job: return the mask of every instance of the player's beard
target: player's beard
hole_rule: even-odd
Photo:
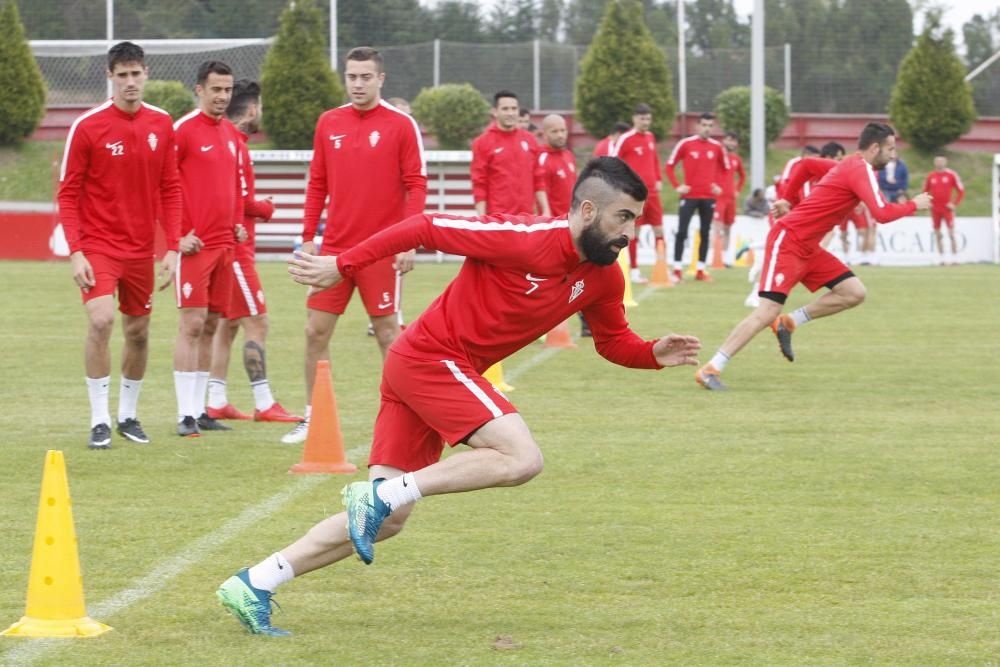
[[[620,251],[629,245],[629,240],[624,236],[614,239],[609,239],[600,232],[599,218],[592,223],[583,228],[580,238],[580,246],[587,260],[598,265],[607,266],[616,262]]]

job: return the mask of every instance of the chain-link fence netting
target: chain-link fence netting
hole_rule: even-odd
[[[525,105],[538,109],[567,110],[574,108],[574,85],[586,47],[543,42],[497,43],[463,43],[442,41],[380,48],[386,59],[387,79],[383,95],[411,99],[424,88],[439,83],[470,83],[488,99],[496,90],[509,89],[517,93]],[[895,78],[896,66],[864,62],[864,52],[846,46],[804,66],[805,59],[783,46],[765,47],[765,82],[783,95],[787,90],[792,111],[811,113],[885,113]],[[37,41],[31,45],[49,86],[49,105],[92,104],[105,96],[105,43],[96,41],[79,42]],[[147,52],[152,78],[181,81],[192,86],[197,65],[208,58],[223,60],[232,66],[239,77],[257,78],[271,39],[249,40],[148,40],[141,43]],[[711,49],[686,55],[687,109],[693,111],[712,109],[717,95],[731,86],[750,85],[750,49]],[[1000,62],[975,81],[975,99],[980,116],[1000,116]],[[679,99],[679,75],[675,58],[666,58],[673,75],[675,99]],[[348,49],[341,49],[337,61],[342,63]],[[863,65],[865,76],[853,74]]]

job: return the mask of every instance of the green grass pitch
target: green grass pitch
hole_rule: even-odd
[[[518,405],[547,457],[544,474],[523,487],[425,499],[399,537],[379,545],[377,562],[368,568],[353,559],[293,581],[279,590],[274,623],[296,633],[285,640],[249,636],[215,601],[214,590],[229,574],[284,547],[322,517],[340,510],[339,489],[351,478],[289,476],[302,448],[279,444],[285,425],[238,423],[235,431],[186,442],[173,435],[175,406],[171,369],[176,316],[168,291],[156,298],[140,415],[154,443],[138,447],[116,437],[111,452],[87,451],[88,411],[82,364],[83,310],[64,264],[0,263],[3,466],[0,484],[0,628],[23,615],[44,451],[61,448],[66,455],[88,612],[115,630],[94,640],[40,642],[0,638],[0,665],[704,665],[995,664],[1000,653],[1000,456],[999,266],[858,269],[870,292],[863,307],[804,327],[795,334],[796,363],[784,361],[770,332],[761,333],[726,369],[729,392],[715,395],[696,386],[691,368],[639,372],[611,366],[581,340],[579,349],[545,354],[537,343],[504,362]],[[672,331],[699,335],[706,360],[745,313],[746,272],[715,271],[716,282],[656,291],[637,289],[643,303],[627,313],[636,331],[649,338]],[[340,322],[332,346],[333,382],[350,459],[363,466],[377,404],[379,355],[357,301]],[[278,263],[261,267],[272,321],[267,366],[277,398],[292,411],[302,409],[303,290],[289,281]],[[408,277],[403,308],[410,320],[442,289],[458,265],[421,265]],[[230,370],[230,396],[239,408],[252,408],[249,388],[239,365]],[[120,335],[115,333],[112,414],[116,404]],[[794,308],[809,297],[800,287],[788,304]]]

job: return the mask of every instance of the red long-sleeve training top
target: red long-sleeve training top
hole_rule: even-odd
[[[611,144],[609,156],[617,157],[627,163],[640,177],[649,189],[655,189],[657,184],[661,181],[659,160],[656,150],[656,136],[651,132],[640,132],[633,128],[621,134],[618,140]]]
[[[574,154],[566,148],[556,148],[546,145],[541,147],[538,156],[538,162],[543,171],[545,187],[552,215],[557,216],[564,216],[569,212],[572,196],[572,192],[576,179],[576,162]]]
[[[255,236],[257,219],[269,221],[274,212],[274,204],[266,199],[256,199],[255,192],[255,177],[252,160],[248,148],[248,135],[240,131],[239,155],[242,172],[242,191],[244,211],[244,226],[247,232],[247,238],[244,242],[235,244],[235,259],[242,262],[253,261],[255,254]]]
[[[676,164],[682,163],[684,172],[684,183],[692,189],[680,197],[687,199],[714,199],[718,196],[712,192],[712,184],[722,187],[721,181],[725,172],[729,167],[727,152],[721,143],[713,139],[703,139],[698,135],[693,135],[679,141],[675,146],[666,163],[665,173],[675,189],[681,185],[675,173]]]
[[[535,207],[535,193],[545,190],[544,175],[537,162],[537,142],[529,132],[516,128],[510,131],[503,131],[494,122],[472,142],[472,162],[470,168],[474,202],[486,201],[486,213],[531,214]]]

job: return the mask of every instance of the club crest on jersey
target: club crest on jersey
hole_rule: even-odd
[[[182,292],[185,299],[189,299],[193,291],[193,288],[190,282],[185,282],[182,287]]]
[[[527,153],[530,149],[528,143],[524,140],[523,139],[520,143],[522,148]]]
[[[572,287],[571,292],[568,303],[570,303],[580,296],[583,293],[585,284],[583,279],[576,281]]]
[[[369,138],[370,147],[374,148],[380,140],[380,134],[376,129],[370,133]]]
[[[783,273],[778,273],[775,277],[775,282],[777,286],[781,286],[781,285],[784,281],[785,277],[784,277]]]
[[[265,299],[264,294],[261,289],[256,292],[256,297],[258,302],[262,304],[266,303],[265,302]]]
[[[235,157],[237,153],[236,151],[236,147],[234,142],[230,140],[229,142],[228,140],[228,146],[232,155]]]
[[[150,132],[147,138],[148,144],[151,150],[155,152],[158,144],[158,139],[155,133]]]

